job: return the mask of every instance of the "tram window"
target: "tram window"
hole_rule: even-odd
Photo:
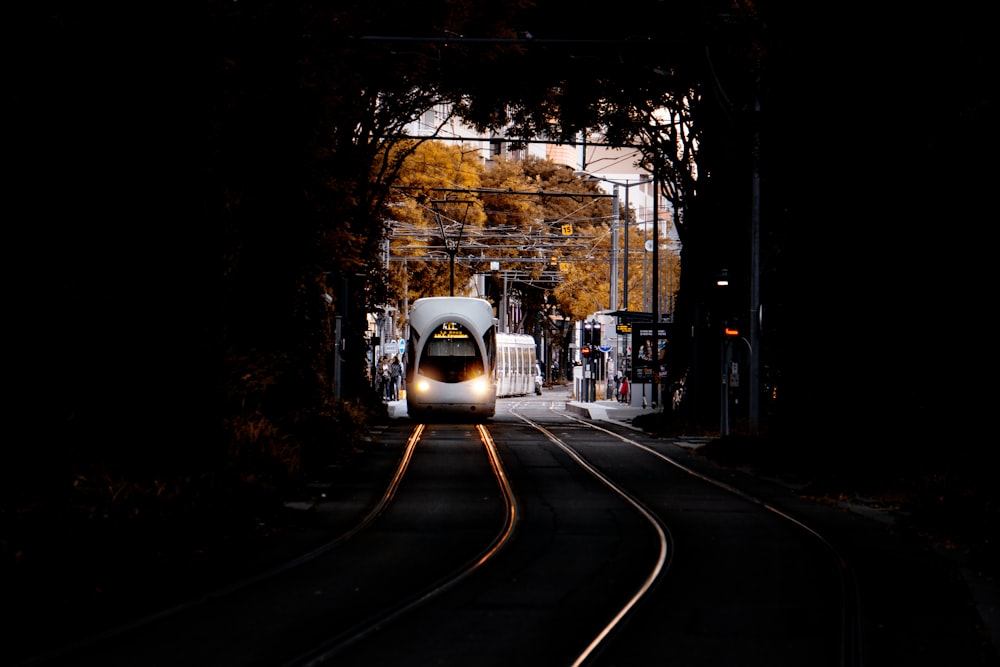
[[[456,325],[447,336],[434,336],[428,339],[420,358],[419,371],[422,375],[444,382],[458,382],[484,375],[483,360],[475,340],[464,327]]]
[[[405,353],[405,361],[404,370],[405,382],[410,383],[413,379],[413,370],[415,366],[416,349],[418,348],[420,337],[418,332],[411,330]]]
[[[488,368],[493,369],[497,362],[497,357],[496,334],[495,327],[491,327],[485,334],[484,338],[486,349],[486,363]]]

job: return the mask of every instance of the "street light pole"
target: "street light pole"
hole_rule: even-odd
[[[623,285],[623,302],[622,309],[628,312],[629,304],[628,298],[629,282],[629,234],[630,230],[629,225],[630,220],[629,195],[630,184],[628,180],[625,181],[625,197],[624,248]]]
[[[759,170],[760,148],[760,104],[759,95],[755,94],[754,105],[755,116],[753,142],[751,222],[751,270],[750,281],[751,285],[749,326],[750,368],[749,417],[751,434],[756,435],[759,429],[760,395],[760,320],[761,316],[760,291],[760,175]],[[756,81],[759,91],[759,77]]]
[[[652,262],[652,282],[651,286],[652,296],[652,344],[651,357],[653,373],[652,386],[651,407],[656,410],[660,393],[659,354],[659,345],[658,336],[660,316],[659,291],[659,231],[658,222],[659,194],[658,190],[660,185],[658,162],[653,174],[653,185],[652,202],[653,214],[652,235],[653,239]]]
[[[612,203],[611,242],[610,284],[609,309],[616,312],[618,305],[618,234],[620,213],[619,208],[619,184],[613,184]]]

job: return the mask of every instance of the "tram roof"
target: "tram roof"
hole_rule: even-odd
[[[496,322],[492,304],[487,300],[476,297],[423,297],[413,302],[410,307],[409,322],[412,327],[422,330],[428,326],[433,326],[447,318],[453,318],[471,323],[481,331],[485,331]]]

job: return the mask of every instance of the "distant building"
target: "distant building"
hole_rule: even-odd
[[[599,186],[611,195],[615,186],[610,181],[630,185],[621,189],[622,214],[624,218],[625,190],[628,190],[628,206],[635,211],[636,224],[643,228],[652,227],[652,181],[650,173],[636,166],[641,154],[636,149],[608,147],[600,143],[600,137],[590,136],[576,144],[568,145],[543,141],[531,142],[524,146],[519,146],[503,137],[480,133],[451,116],[448,105],[439,105],[408,125],[405,131],[412,136],[425,136],[436,134],[441,140],[452,141],[468,148],[477,147],[484,163],[488,164],[495,156],[511,160],[524,160],[528,155],[566,166],[576,172],[585,171],[602,181]],[[661,234],[678,241],[672,223],[672,207],[662,196],[659,201]]]

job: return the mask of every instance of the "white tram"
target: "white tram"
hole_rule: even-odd
[[[407,344],[406,387],[407,411],[411,419],[421,420],[433,413],[443,416],[461,416],[482,419],[494,416],[497,395],[495,376],[496,350],[496,323],[491,304],[483,299],[463,297],[427,297],[413,301],[408,317],[410,336]]]
[[[411,419],[420,420],[432,416],[483,419],[494,417],[497,397],[524,395],[535,391],[536,353],[534,339],[529,335],[498,334],[491,304],[483,299],[464,297],[427,297],[416,300],[410,307],[409,318],[410,337],[406,346],[406,391],[407,411]]]
[[[536,379],[539,373],[537,363],[536,344],[533,336],[522,334],[497,333],[497,352],[496,375],[498,397],[521,396],[531,393],[540,393],[541,388]]]

